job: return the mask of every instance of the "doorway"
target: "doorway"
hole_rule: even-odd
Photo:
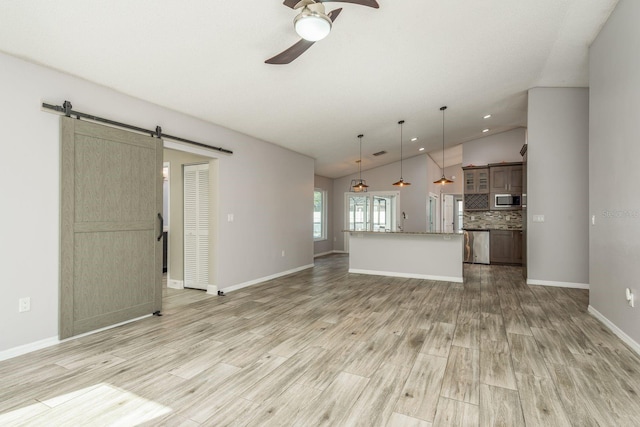
[[[429,194],[427,208],[427,230],[430,232],[434,232],[438,231],[438,195],[430,192]]]
[[[188,150],[181,145],[165,141],[164,156],[164,161],[170,163],[169,182],[169,189],[170,197],[169,201],[168,224],[169,229],[168,238],[168,255],[167,288],[182,289],[189,287],[205,290],[216,285],[217,275],[216,253],[217,227],[215,219],[217,215],[217,158],[203,154],[209,154],[204,150],[195,148]],[[207,281],[199,280],[200,285],[194,286],[185,274],[189,270],[185,268],[185,242],[188,238],[185,233],[185,171],[196,165],[207,165],[209,170],[207,180],[209,201],[201,206],[207,213],[208,235],[199,238],[197,245],[200,250],[196,252],[207,258]]]
[[[446,233],[462,232],[463,224],[463,196],[459,194],[442,194],[442,231]]]
[[[352,231],[366,231],[387,232],[402,229],[404,221],[398,213],[400,204],[400,192],[391,192],[345,193],[345,229]],[[345,233],[345,252],[348,252],[348,233]]]

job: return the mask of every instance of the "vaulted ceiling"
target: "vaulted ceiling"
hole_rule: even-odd
[[[316,158],[316,174],[335,178],[357,171],[358,134],[363,133],[363,170],[400,159],[400,119],[404,119],[404,157],[442,149],[442,117],[438,107],[446,104],[446,147],[526,125],[527,89],[538,86],[588,87],[588,48],[615,6],[618,0],[379,0],[379,10],[347,3],[326,3],[327,11],[343,7],[330,34],[289,65],[267,65],[264,61],[299,41],[291,23],[297,13],[277,0],[234,1],[226,0],[113,0],[100,2],[81,0],[0,1],[0,50],[83,78],[148,101],[227,127]],[[389,153],[375,158],[372,153],[383,150]],[[210,141],[223,146],[225,141]]]

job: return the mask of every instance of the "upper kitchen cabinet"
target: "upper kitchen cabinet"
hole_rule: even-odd
[[[485,194],[489,193],[489,171],[488,167],[463,167],[464,175],[464,194]]]
[[[522,163],[499,163],[501,164],[489,165],[490,179],[490,192],[498,194],[503,193],[513,194],[522,192],[523,184],[523,167]]]

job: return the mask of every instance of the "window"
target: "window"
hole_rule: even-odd
[[[401,224],[396,224],[396,213],[399,203],[399,192],[371,192],[365,195],[349,192],[345,194],[346,222],[345,224],[348,230],[357,231],[396,231]]]
[[[326,191],[319,189],[314,189],[314,201],[313,224],[313,236],[314,240],[326,240]]]

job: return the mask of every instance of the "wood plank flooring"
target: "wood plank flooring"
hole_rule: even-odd
[[[583,290],[526,286],[517,267],[465,265],[465,284],[348,274],[346,255],[332,255],[316,259],[316,267],[219,297],[196,291],[165,290],[163,317],[153,317],[54,346],[0,363],[0,426],[60,425],[233,426],[640,426],[640,358],[587,312],[588,292]]]

